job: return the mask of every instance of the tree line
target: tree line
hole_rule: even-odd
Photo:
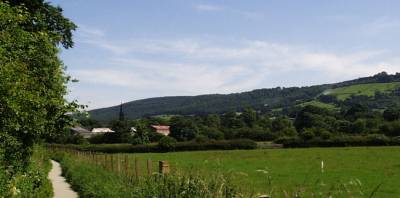
[[[148,127],[151,125],[169,125],[171,130],[170,137],[177,141],[189,141],[204,142],[216,140],[249,139],[256,141],[270,141],[281,142],[286,139],[296,139],[304,141],[315,140],[328,140],[336,138],[352,136],[366,136],[395,137],[400,136],[400,110],[399,106],[392,106],[388,107],[384,110],[373,109],[364,104],[354,103],[350,105],[344,105],[337,109],[329,109],[311,105],[291,109],[289,115],[276,115],[270,112],[263,112],[248,108],[241,112],[230,112],[222,114],[195,115],[185,116],[158,116],[132,120],[115,120],[105,125],[92,119],[85,119],[81,120],[81,124],[88,128],[104,126],[110,127],[118,133],[94,137],[88,140],[93,143],[120,143],[147,144],[153,142],[158,142],[163,136],[153,131]],[[137,131],[132,135],[131,127],[135,127]],[[354,100],[353,97],[348,100]]]

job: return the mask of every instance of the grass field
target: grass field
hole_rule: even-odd
[[[335,104],[329,103],[324,103],[316,100],[312,100],[314,101],[311,101],[299,104],[300,107],[303,107],[309,105],[318,106],[316,107],[324,108],[332,110],[338,109],[338,108]]]
[[[385,93],[392,91],[398,88],[400,88],[400,82],[394,82],[390,83],[378,83],[362,84],[349,86],[333,89],[328,91],[328,94],[336,96],[339,100],[344,100],[352,95],[359,95],[374,96],[375,92],[378,91]]]
[[[376,190],[373,197],[400,197],[400,147],[358,147],[354,148],[326,148],[292,149],[250,150],[222,151],[187,152],[165,153],[129,154],[129,159],[134,160],[135,157],[143,160],[150,159],[154,161],[161,160],[168,160],[173,168],[173,169],[185,172],[198,173],[211,176],[215,173],[229,173],[233,178],[233,183],[244,188],[245,191],[252,191],[265,193],[286,191],[291,192],[298,191],[323,192],[341,190],[347,190],[355,192],[356,197],[368,197]],[[321,161],[324,161],[324,171],[321,170]]]

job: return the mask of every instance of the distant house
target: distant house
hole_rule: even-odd
[[[80,135],[84,137],[85,138],[89,138],[95,135],[103,134],[108,133],[114,133],[114,131],[109,128],[93,128],[91,131],[80,126],[75,126],[70,129],[72,132]]]
[[[85,138],[89,138],[92,134],[91,131],[88,130],[80,126],[74,126],[76,127],[72,127],[70,130],[74,133],[79,134]]]
[[[112,133],[116,132],[114,131],[109,128],[93,128],[91,131],[91,133],[95,134],[108,133]]]
[[[130,132],[132,136],[136,134],[137,133],[137,129],[135,127],[131,127],[130,130]]]
[[[162,125],[151,125],[151,127],[150,127],[153,131],[161,134],[167,136],[170,134],[170,126]]]

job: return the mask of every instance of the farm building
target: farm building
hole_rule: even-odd
[[[109,128],[93,128],[91,131],[80,126],[76,126],[69,129],[74,133],[75,133],[79,134],[85,138],[90,138],[92,136],[107,133],[114,133],[114,131]]]
[[[116,132],[114,131],[109,128],[94,128],[90,131],[95,134],[106,133],[112,133]]]
[[[167,136],[170,134],[170,126],[162,125],[151,125],[151,127],[150,127],[153,131],[164,135]]]
[[[91,131],[88,130],[84,128],[79,126],[74,126],[76,127],[72,127],[70,130],[74,133],[75,133],[79,134],[85,138],[89,138],[92,134]]]

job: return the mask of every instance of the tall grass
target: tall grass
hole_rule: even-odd
[[[153,174],[137,177],[133,177],[116,173],[111,171],[88,160],[84,160],[74,157],[74,153],[57,152],[53,157],[60,162],[62,166],[64,175],[71,184],[73,189],[77,191],[82,198],[97,198],[137,197],[148,197],[167,198],[171,197],[188,198],[197,197],[214,198],[245,197],[238,188],[232,185],[229,178],[223,175],[217,175],[211,179],[203,177],[197,174],[184,174],[179,172],[175,172],[165,175],[155,172]]]
[[[169,161],[173,167],[171,175],[162,175],[156,172],[150,175],[146,175],[145,167],[141,164],[140,176],[136,176],[132,161],[132,155],[108,154],[76,152],[72,151],[56,151],[55,158],[61,162],[65,176],[70,182],[75,190],[79,192],[82,197],[195,197],[214,197],[218,198],[227,197],[260,197],[260,195],[267,195],[270,197],[285,197],[289,198],[296,197],[375,197],[375,193],[370,193],[372,189],[365,186],[360,179],[355,177],[351,178],[342,178],[338,177],[337,180],[332,180],[332,173],[330,161],[320,161],[311,167],[310,174],[304,175],[304,182],[298,182],[294,185],[283,185],[279,174],[275,169],[265,168],[252,170],[252,172],[256,172],[258,179],[263,178],[263,188],[256,192],[252,183],[248,183],[249,176],[246,172],[242,172],[228,168],[224,162],[219,163],[216,159],[217,165],[208,166],[207,170],[199,166],[188,169],[180,169],[174,161]],[[114,165],[108,163],[103,163],[98,159],[110,159],[112,155],[114,160]],[[131,161],[130,171],[124,171],[124,161]],[[298,176],[293,168],[291,172],[293,179]],[[201,151],[186,154],[200,155]],[[167,158],[166,154],[154,154],[162,157]],[[184,159],[183,153],[174,153]],[[291,179],[286,183],[294,183]]]
[[[0,197],[7,197],[24,198],[28,197],[39,198],[48,198],[53,197],[53,191],[51,183],[48,179],[48,173],[51,169],[51,165],[46,150],[39,146],[35,146],[34,149],[33,155],[31,156],[30,163],[26,171],[19,172],[12,174],[8,171],[6,167],[0,167]]]

